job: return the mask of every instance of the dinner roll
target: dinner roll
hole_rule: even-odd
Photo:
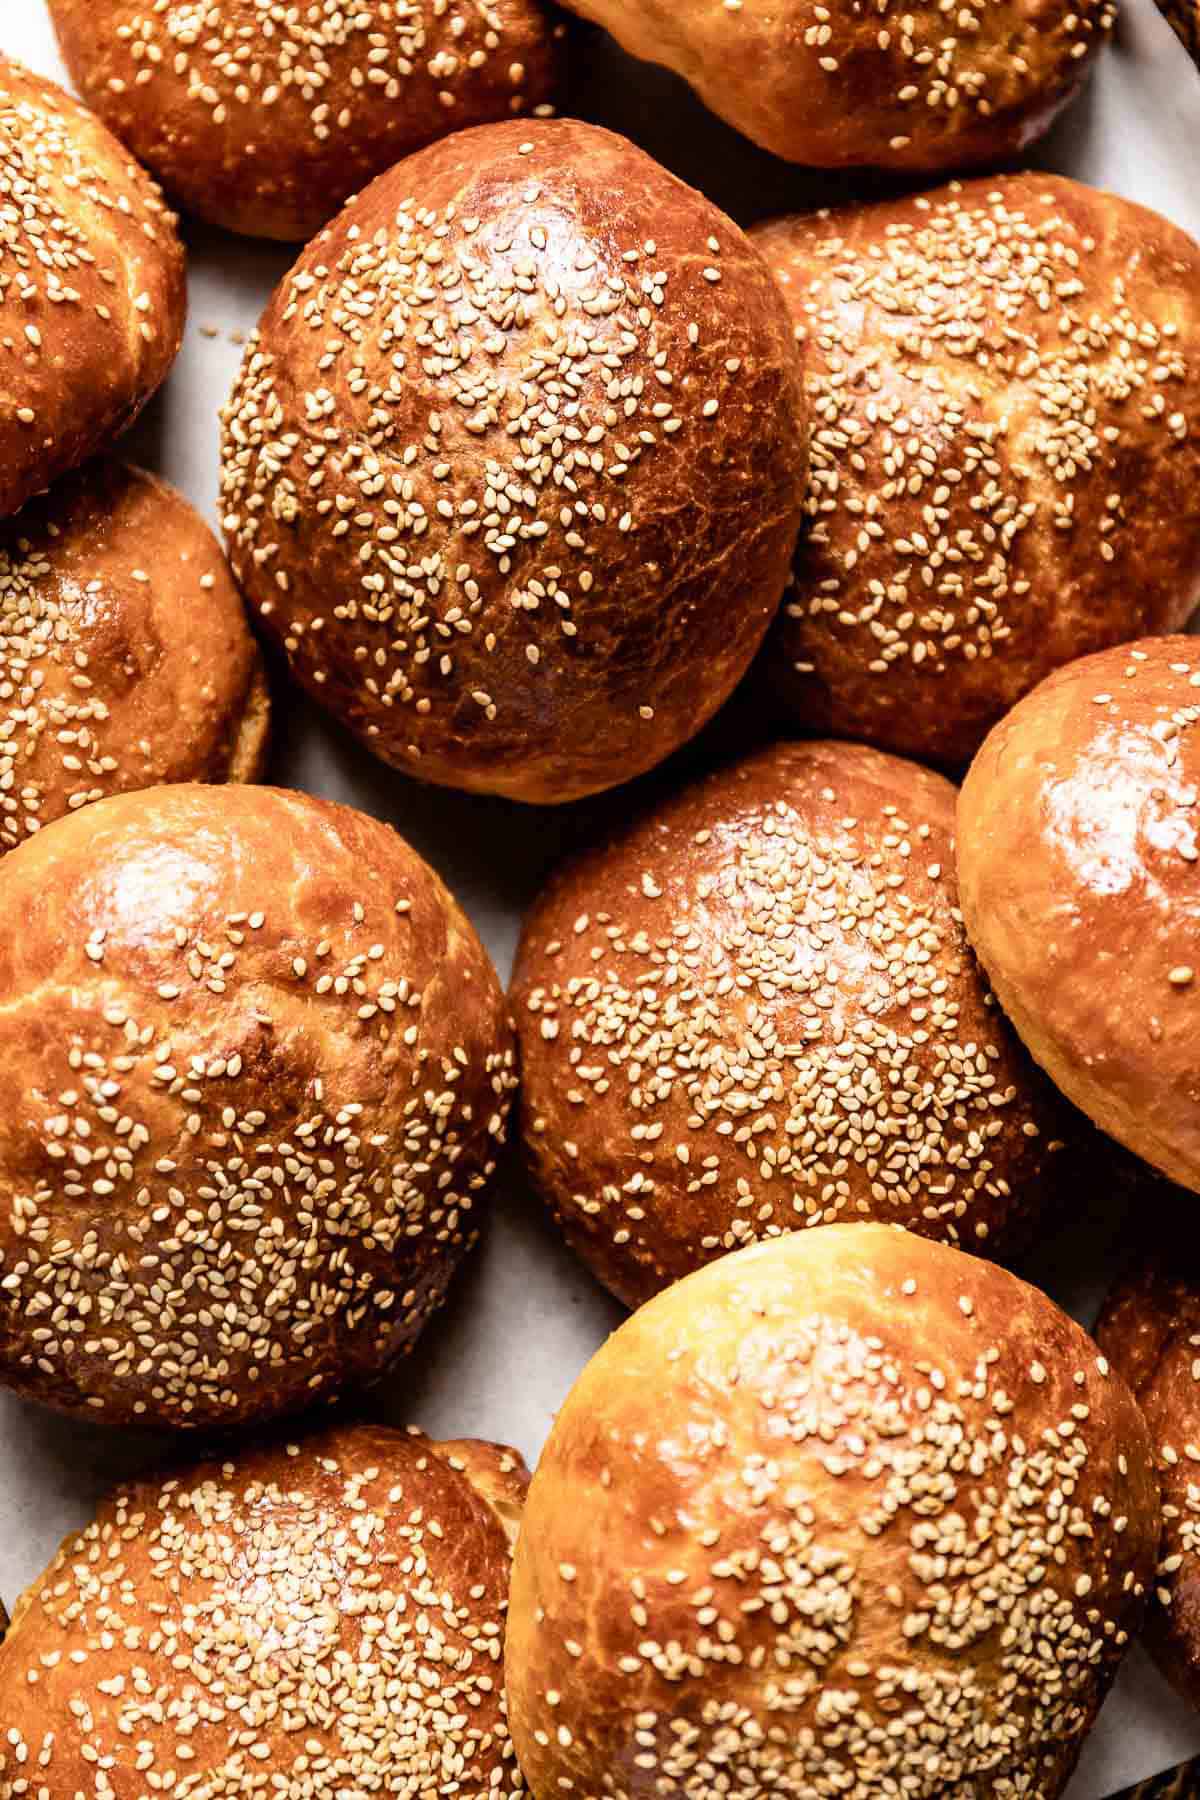
[[[522,1137],[534,1183],[574,1246],[611,1290],[631,1306],[723,1252],[794,1229],[867,1216],[998,1256],[1014,1253],[1078,1172],[1079,1122],[1032,1065],[992,1000],[961,928],[954,874],[954,789],[938,774],[861,746],[822,742],[775,745],[689,787],[561,870],[526,919],[511,990],[522,1060]]]
[[[995,1265],[889,1227],[850,1224],[752,1247],[694,1274],[638,1311],[590,1362],[559,1413],[531,1487],[514,1564],[506,1663],[513,1741],[536,1799],[724,1794],[728,1770],[744,1797],[941,1800],[950,1795],[1051,1800],[1061,1792],[1136,1622],[1153,1572],[1160,1519],[1147,1432],[1133,1399],[1086,1335],[1044,1295]]]
[[[181,343],[186,306],[184,254],[174,220],[158,188],[93,114],[53,84],[0,54],[0,516],[14,512],[57,477],[82,461],[127,427],[165,378]]]
[[[1035,9],[1014,0],[975,0],[956,10],[939,0],[909,0],[902,12],[846,0],[811,7],[806,0],[567,0],[573,10],[605,27],[633,55],[667,66],[686,79],[711,109],[766,150],[794,162],[821,167],[867,165],[912,170],[946,170],[1012,159],[1041,134],[1083,83],[1093,52],[1109,37],[1117,12],[1112,0],[1039,0]]]
[[[0,851],[59,817],[107,794],[173,781],[250,781],[263,773],[269,729],[269,696],[263,666],[220,549],[198,514],[167,484],[141,470],[106,460],[69,477],[0,528],[0,759]]]
[[[431,869],[388,827],[348,808],[267,788],[177,785],[104,800],[40,833],[6,858],[0,878],[0,1364],[0,1379],[62,1410],[176,1427],[242,1424],[334,1396],[342,1385],[377,1374],[414,1341],[475,1234],[474,1208],[496,1159],[514,1078],[503,994],[473,929]]]
[[[771,223],[755,237],[784,290],[804,345],[808,394],[816,416],[807,515],[790,590],[771,639],[767,668],[796,723],[953,766],[967,763],[994,722],[1055,666],[1109,644],[1184,626],[1200,595],[1200,517],[1192,501],[1200,478],[1200,246],[1153,212],[1060,177],[1025,173],[953,185],[927,195]]]
[[[1200,1191],[1200,1123],[1195,1104],[1195,1073],[1200,1052],[1200,903],[1195,866],[1200,853],[1200,752],[1189,734],[1200,717],[1200,646],[1187,637],[1163,637],[1099,653],[1058,671],[1022,701],[988,737],[963,785],[958,810],[958,868],[966,927],[1002,1004],[1033,1054],[1068,1096],[1104,1130],[1182,1186]]]
[[[1163,1252],[1146,1257],[1120,1280],[1106,1302],[1095,1332],[1103,1351],[1134,1393],[1145,1416],[1154,1446],[1164,1522],[1161,1556],[1146,1628],[1146,1641],[1164,1673],[1194,1705],[1200,1706],[1200,1468],[1200,1263],[1192,1247],[1193,1230],[1190,1218],[1182,1231],[1162,1240]]]
[[[518,1454],[486,1443],[434,1443],[419,1434],[351,1424],[293,1444],[259,1448],[126,1487],[110,1498],[19,1601],[0,1659],[0,1791],[12,1795],[62,1794],[90,1800],[149,1793],[300,1796],[320,1794],[455,1795],[464,1800],[503,1800],[524,1792],[505,1722],[502,1656],[512,1534],[527,1480]]]
[[[362,0],[352,5],[345,0],[193,0],[186,8],[142,0],[48,0],[62,54],[84,97],[191,212],[229,229],[270,238],[302,240],[311,237],[356,189],[414,150],[450,131],[544,107],[555,89],[560,28],[538,0]]]
[[[803,502],[805,437],[799,365],[785,306],[764,264],[731,221],[622,138],[583,123],[486,126],[430,147],[380,179],[306,251],[269,304],[224,418],[223,489],[229,550],[239,580],[300,681],[385,760],[434,782],[543,802],[563,801],[619,783],[658,762],[701,727],[744,673],[782,596]]]

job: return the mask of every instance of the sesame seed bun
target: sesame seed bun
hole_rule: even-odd
[[[1182,629],[1200,598],[1200,515],[1191,501],[1200,479],[1200,246],[1147,209],[1060,177],[1022,173],[949,186],[923,196],[770,223],[753,236],[782,286],[803,342],[808,393],[816,418],[808,496],[809,523],[764,664],[795,723],[955,767],[965,766],[993,724],[1044,676],[1071,659],[1139,636]]]
[[[817,7],[799,0],[570,0],[571,9],[607,28],[632,55],[667,66],[685,78],[713,111],[760,146],[789,161],[819,167],[872,166],[919,171],[953,170],[1011,159],[1042,134],[1083,83],[1093,53],[1110,35],[1117,11],[1110,0],[1039,0],[1035,8],[1016,0],[990,0],[954,11],[939,0],[912,0],[899,15],[855,0],[829,0]]]
[[[473,929],[431,869],[389,828],[348,808],[272,788],[177,785],[104,800],[41,832],[5,859],[0,890],[0,1378],[37,1400],[109,1421],[191,1427],[242,1424],[333,1397],[344,1384],[377,1375],[415,1340],[476,1233],[474,1210],[493,1168],[515,1079],[502,992]]]
[[[652,766],[701,728],[746,671],[782,595],[802,508],[805,462],[801,375],[785,306],[764,264],[732,221],[620,137],[574,121],[481,127],[420,152],[372,185],[302,256],[267,308],[225,415],[222,488],[230,556],[241,585],[303,684],[383,759],[430,781],[540,802],[561,802],[617,784]]]
[[[1164,1524],[1161,1552],[1147,1620],[1145,1641],[1165,1675],[1193,1705],[1200,1706],[1200,1335],[1200,1259],[1195,1255],[1192,1219],[1181,1213],[1171,1223],[1180,1229],[1161,1235],[1158,1252],[1150,1251],[1128,1271],[1109,1295],[1095,1331],[1101,1348],[1134,1393],[1146,1419],[1154,1448]]]
[[[1195,1074],[1200,1048],[1200,902],[1197,897],[1200,761],[1191,732],[1200,715],[1200,653],[1191,637],[1163,637],[1100,653],[1060,670],[1027,696],[987,738],[964,783],[958,809],[958,869],[966,927],[1003,1006],[1032,1053],[1068,1097],[1111,1136],[1182,1186],[1200,1192],[1200,1124],[1195,1107]]]
[[[636,1312],[589,1364],[558,1415],[532,1484],[515,1557],[506,1658],[510,1729],[536,1800],[628,1800],[651,1791],[719,1795],[732,1768],[745,1798],[872,1800],[885,1792],[932,1800],[952,1794],[1051,1800],[1061,1792],[1142,1610],[1161,1523],[1146,1428],[1130,1395],[1085,1334],[1044,1295],[996,1266],[892,1228],[852,1224],[746,1249],[686,1279]]]
[[[521,1135],[534,1183],[570,1240],[603,1282],[631,1306],[725,1251],[799,1228],[872,1217],[995,1256],[1013,1255],[1077,1179],[1088,1131],[1031,1063],[989,993],[961,926],[954,875],[954,789],[938,774],[861,746],[820,742],[775,745],[690,786],[560,871],[526,919],[511,990],[522,1063]]]
[[[82,462],[128,426],[165,378],[181,344],[186,307],[184,254],[174,219],[155,184],[93,114],[56,86],[0,55],[0,250],[6,277],[0,284],[0,516],[13,513],[62,473]]]
[[[458,1795],[463,1800],[504,1800],[524,1792],[504,1718],[502,1654],[512,1531],[528,1478],[517,1453],[484,1443],[434,1443],[421,1435],[362,1425],[341,1427],[294,1444],[252,1450],[118,1490],[22,1597],[0,1656],[0,1791],[19,1795],[25,1788],[95,1800],[136,1793],[316,1794]]]
[[[189,212],[235,231],[268,238],[306,241],[361,187],[405,155],[452,131],[545,108],[556,90],[562,32],[541,0],[402,0],[275,0],[194,0],[185,8],[145,4],[145,0],[48,0],[63,57],[84,97]]]
[[[9,677],[0,689],[0,850],[9,849],[56,818],[109,794],[174,781],[251,781],[261,776],[268,746],[270,706],[265,673],[238,594],[218,545],[199,515],[168,484],[138,469],[106,459],[64,479],[0,527],[0,659]]]

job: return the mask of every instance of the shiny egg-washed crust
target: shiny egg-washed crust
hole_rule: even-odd
[[[527,917],[510,990],[522,1062],[521,1135],[534,1183],[572,1244],[611,1290],[631,1306],[727,1250],[798,1228],[871,1217],[994,1256],[1013,1255],[1080,1181],[1080,1154],[1093,1135],[1033,1065],[992,999],[961,926],[954,875],[954,788],[937,773],[862,746],[823,742],[773,746],[696,783],[562,869]]]
[[[176,785],[103,800],[37,835],[6,858],[0,888],[0,1375],[24,1394],[108,1421],[191,1427],[242,1424],[334,1396],[342,1385],[376,1375],[415,1340],[476,1233],[474,1210],[494,1166],[515,1077],[503,993],[472,927],[431,869],[388,827],[348,808],[274,788]]]
[[[1127,1381],[1144,1413],[1154,1449],[1164,1520],[1161,1558],[1145,1631],[1146,1643],[1167,1677],[1196,1706],[1200,1706],[1200,1261],[1189,1248],[1192,1221],[1183,1217],[1181,1235],[1171,1238],[1172,1253],[1156,1252],[1144,1258],[1112,1289],[1096,1327],[1096,1339],[1118,1373]]]
[[[785,305],[763,262],[733,222],[619,136],[573,121],[485,126],[421,151],[375,183],[306,250],[265,311],[225,415],[222,492],[230,556],[244,592],[287,653],[294,675],[383,759],[430,781],[541,802],[560,802],[611,786],[653,766],[701,727],[743,675],[781,599],[802,510],[806,457],[800,370]]]
[[[574,11],[605,26],[630,53],[671,68],[686,79],[712,110],[756,143],[788,160],[817,167],[875,166],[918,171],[946,171],[1012,159],[1043,133],[1081,85],[1093,54],[1110,34],[1117,10],[1110,0],[971,0],[954,8],[939,0],[826,0],[824,5],[804,0],[567,0]]]
[[[732,1790],[750,1800],[869,1800],[900,1793],[913,1800],[1052,1800],[1061,1792],[1141,1612],[1161,1526],[1147,1430],[1124,1383],[1110,1374],[1092,1341],[1044,1295],[993,1264],[886,1226],[854,1225],[789,1236],[724,1258],[649,1301],[594,1356],[559,1413],[532,1483],[514,1565],[506,1659],[511,1733],[536,1800],[723,1800]]]
[[[185,260],[175,221],[157,186],[93,114],[55,85],[0,54],[0,516],[16,512],[27,500],[124,431],[166,377],[181,344],[186,310]]]
[[[989,734],[962,787],[958,811],[958,865],[962,908],[969,935],[1003,1006],[1028,1047],[1063,1092],[1103,1130],[1180,1185],[1200,1192],[1200,1109],[1196,1106],[1200,1038],[1200,751],[1191,734],[1200,720],[1200,651],[1192,637],[1151,638],[1080,660],[1050,676]]]
[[[255,780],[263,773],[268,748],[270,705],[265,673],[238,594],[216,539],[183,497],[156,476],[104,459],[68,476],[0,527],[0,666],[7,676],[0,700],[0,851],[12,848],[33,832],[105,795],[169,782]]]
[[[1044,676],[1070,659],[1140,636],[1182,629],[1200,597],[1200,515],[1191,501],[1200,480],[1200,249],[1189,236],[1147,209],[1063,178],[1034,173],[991,177],[898,201],[776,221],[752,234],[782,286],[802,341],[813,431],[806,531],[764,664],[796,724],[956,767],[966,765],[993,724]]]
[[[136,1800],[150,1792],[221,1794],[224,1800],[307,1800],[316,1793],[376,1793],[400,1800],[451,1793],[461,1800],[506,1800],[525,1792],[505,1723],[502,1663],[511,1540],[528,1479],[517,1452],[479,1442],[432,1442],[419,1433],[350,1425],[183,1469],[118,1490],[22,1596],[0,1656],[0,1793],[14,1800],[54,1793],[86,1800]]]
[[[84,98],[189,211],[224,227],[256,236],[299,241],[310,239],[351,194],[405,156],[450,132],[543,108],[554,98],[563,31],[540,0],[307,0],[194,0],[184,8],[159,0],[49,0],[63,57]]]

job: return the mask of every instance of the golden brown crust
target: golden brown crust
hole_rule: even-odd
[[[1153,1569],[1160,1522],[1147,1430],[1131,1397],[1083,1332],[1042,1294],[994,1265],[888,1227],[857,1224],[791,1236],[728,1256],[653,1299],[590,1362],[559,1414],[533,1480],[514,1567],[507,1654],[510,1725],[526,1777],[538,1800],[590,1800],[663,1794],[717,1800],[734,1766],[745,1798],[870,1800],[894,1790],[918,1800],[1055,1800],[1134,1628]]]
[[[308,1405],[379,1371],[414,1342],[476,1232],[473,1209],[493,1169],[515,1077],[503,996],[475,932],[432,870],[389,828],[346,807],[268,788],[176,786],[105,800],[39,834],[6,859],[0,904],[0,1367],[12,1386],[67,1411],[179,1427],[240,1423]]]
[[[534,1182],[572,1243],[616,1295],[634,1306],[708,1260],[757,1239],[839,1220],[872,1217],[995,1256],[1015,1253],[1054,1203],[1077,1184],[1086,1126],[1062,1104],[994,1005],[961,926],[954,877],[954,788],[938,774],[864,747],[832,742],[776,745],[696,783],[560,871],[526,919],[511,991],[522,1061],[522,1138]]]
[[[1179,1218],[1180,1231],[1171,1236],[1172,1255],[1149,1254],[1120,1281],[1109,1296],[1096,1328],[1097,1340],[1119,1374],[1128,1382],[1145,1416],[1154,1450],[1163,1506],[1164,1531],[1156,1582],[1147,1622],[1146,1642],[1166,1675],[1194,1705],[1200,1705],[1200,1264],[1191,1249],[1193,1226],[1191,1218]]]
[[[269,730],[269,697],[260,658],[238,593],[215,538],[182,496],[153,475],[106,459],[73,474],[0,527],[0,662],[6,677],[0,692],[0,850],[8,850],[51,821],[106,795],[169,782],[251,780],[261,774]]]
[[[1001,1003],[1030,1050],[1066,1095],[1110,1135],[1184,1187],[1200,1190],[1200,1117],[1196,1105],[1196,1073],[1200,1042],[1200,910],[1194,868],[1200,849],[1200,757],[1191,734],[1200,714],[1200,658],[1190,637],[1162,637],[1100,653],[1063,668],[1039,686],[988,737],[964,783],[958,809],[959,879],[966,927]]]
[[[225,416],[222,503],[234,572],[303,684],[384,759],[430,780],[535,801],[562,801],[616,784],[653,765],[699,729],[742,676],[780,600],[799,521],[805,465],[801,375],[785,307],[765,266],[733,222],[621,138],[579,122],[484,127],[431,147],[380,179],[307,250],[268,306]]]
[[[159,189],[94,115],[56,86],[0,55],[0,516],[11,513],[125,429],[165,378],[181,343],[186,307],[184,251]]]
[[[518,1453],[497,1446],[444,1444],[377,1426],[353,1425],[186,1469],[119,1490],[24,1595],[0,1655],[0,1792],[17,1796],[35,1771],[39,1788],[85,1800],[128,1800],[147,1792],[202,1792],[249,1800],[267,1791],[295,1799],[318,1792],[460,1795],[462,1800],[508,1800],[524,1791],[504,1720],[502,1656],[510,1551],[506,1533],[472,1472],[468,1455],[520,1496],[526,1477]]]
[[[1012,160],[1043,132],[1081,85],[1092,56],[1111,31],[1117,9],[1109,0],[987,0],[952,12],[937,0],[905,0],[904,6],[835,0],[815,6],[804,0],[567,0],[573,10],[603,25],[634,55],[667,65],[688,80],[709,107],[755,142],[790,161],[822,167],[865,165],[934,172]]]
[[[303,242],[313,236],[349,196],[403,157],[451,131],[546,108],[556,88],[562,31],[540,0],[374,0],[328,0],[268,8],[259,0],[199,0],[182,10],[135,0],[49,0],[63,56],[84,97],[188,210],[227,228],[258,236]]]
[[[803,343],[814,429],[806,531],[765,661],[797,724],[958,767],[967,763],[992,725],[1045,675],[1071,659],[1143,635],[1182,629],[1200,596],[1200,519],[1192,502],[1200,472],[1200,248],[1184,233],[1147,209],[1054,175],[1020,174],[951,185],[923,196],[774,222],[752,234],[783,288]]]

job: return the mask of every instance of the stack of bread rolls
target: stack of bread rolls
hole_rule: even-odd
[[[887,8],[674,0],[541,0],[47,1],[75,98],[0,54],[0,1382],[75,1421],[175,1434],[188,1457],[123,1483],[15,1601],[0,1643],[0,1800],[352,1794],[473,1800],[1058,1799],[1133,1638],[1200,1705],[1200,1268],[1148,1259],[1117,1284],[1093,1338],[1012,1264],[1108,1190],[1200,1192],[1195,1070],[1200,1021],[1200,658],[1184,632],[1200,597],[1200,246],[1166,218],[1060,175],[1013,171],[741,225],[625,136],[557,112],[599,29],[682,78],[734,128],[787,163],[945,177],[1013,162],[1077,92],[1114,23],[1109,3]],[[630,1316],[570,1387],[533,1475],[505,1444],[371,1422],[486,1226],[504,1166]],[[507,995],[480,935],[433,865],[381,818],[268,779],[273,691],[287,731],[301,693],[389,772],[477,797],[456,822],[553,807],[579,848],[532,894]],[[218,230],[295,244],[221,407],[216,537],[180,493],[115,445],[165,383],[186,331],[186,235],[173,206]]]

